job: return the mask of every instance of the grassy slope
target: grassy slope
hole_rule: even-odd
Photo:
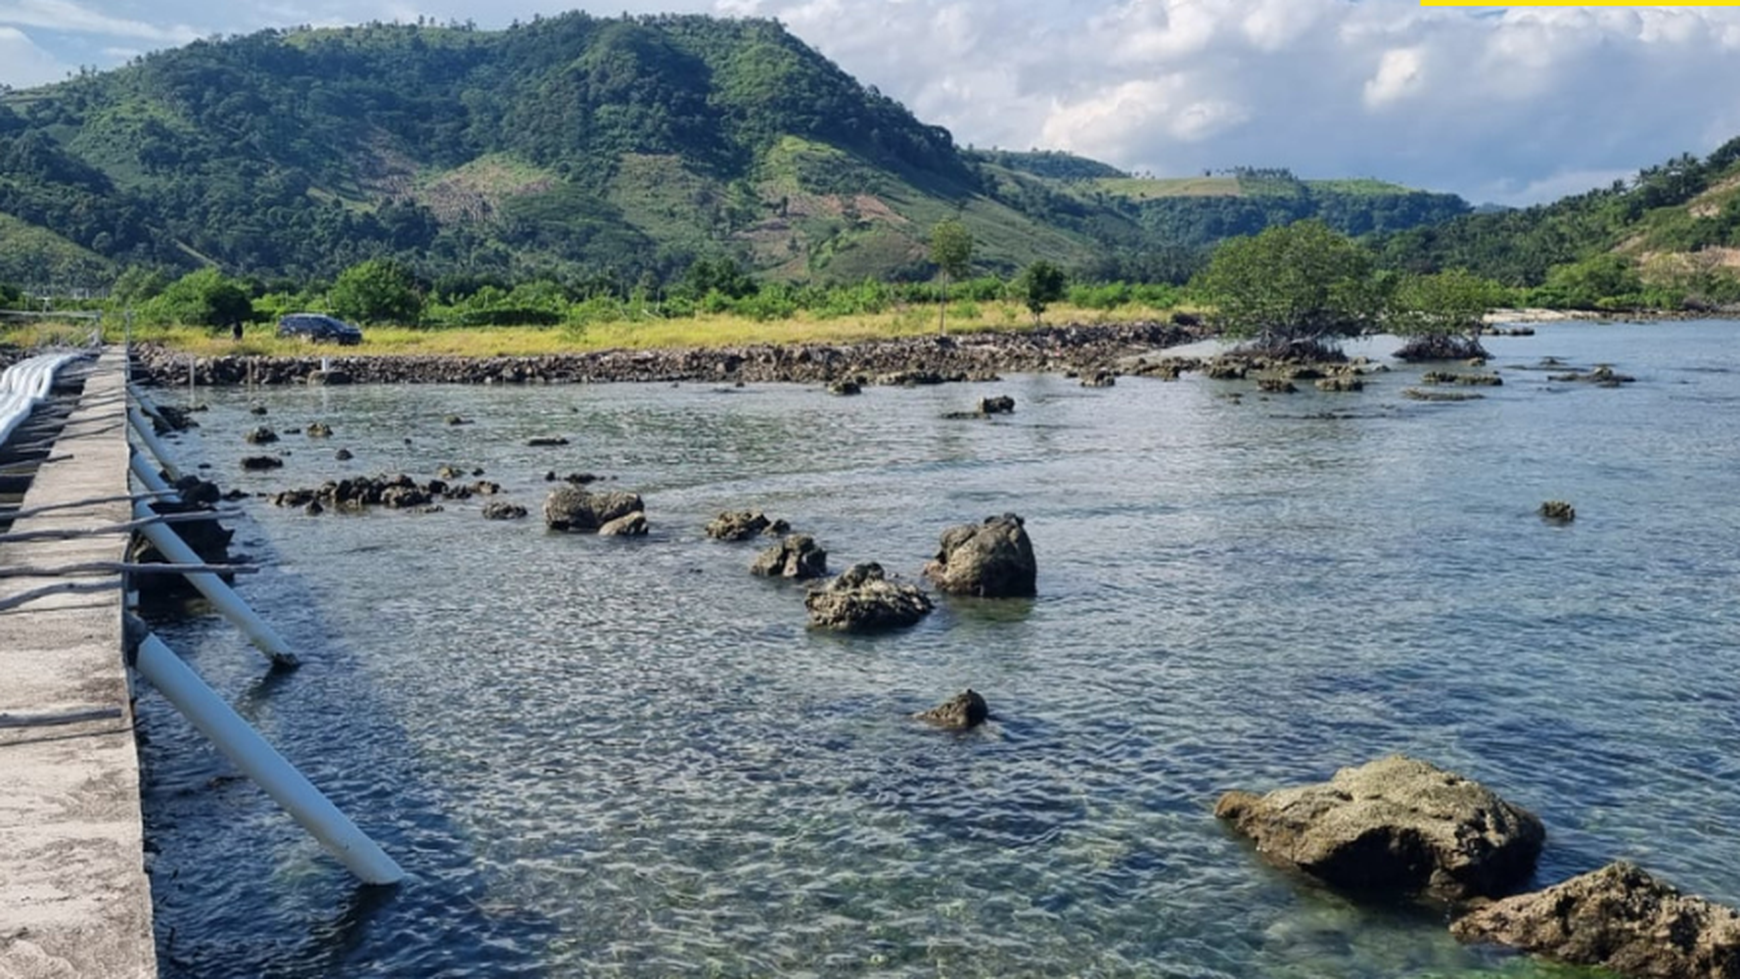
[[[117,273],[113,263],[99,255],[43,228],[29,224],[5,213],[0,213],[0,281],[26,285],[44,285],[70,283],[109,282]]]
[[[1087,240],[1037,221],[997,201],[945,187],[927,187],[896,171],[878,170],[839,148],[787,136],[765,154],[758,168],[758,193],[775,211],[769,218],[744,231],[744,238],[757,242],[757,254],[787,255],[781,270],[786,276],[848,283],[925,262],[929,229],[943,220],[959,219],[973,233],[975,266],[1008,272],[1041,258],[1065,263],[1083,260],[1093,252]]]

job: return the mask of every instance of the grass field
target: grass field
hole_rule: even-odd
[[[156,343],[197,356],[349,356],[356,355],[533,356],[620,348],[641,349],[733,346],[756,344],[841,343],[937,333],[937,307],[914,305],[880,314],[822,319],[801,313],[793,318],[763,322],[731,315],[704,315],[691,318],[595,323],[579,326],[418,329],[399,327],[367,327],[361,346],[341,347],[277,338],[270,324],[250,325],[239,342],[226,332],[194,327],[134,327],[133,341]],[[1034,317],[1023,307],[1009,302],[952,304],[946,321],[949,334],[1031,329]],[[1131,305],[1107,312],[1059,305],[1047,309],[1043,322],[1092,324],[1137,321],[1161,316],[1160,311]],[[27,348],[71,332],[66,325],[0,326],[0,343]],[[112,325],[105,330],[107,340],[121,341],[121,328]]]
[[[1178,178],[1108,178],[1094,181],[1094,186],[1106,192],[1139,200],[1167,197],[1241,196],[1243,192],[1237,179],[1229,176],[1211,177]]]

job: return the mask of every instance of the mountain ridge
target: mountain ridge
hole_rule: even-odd
[[[1041,258],[1084,271],[1139,268],[1145,254],[1198,251],[1220,238],[1303,216],[1323,216],[1352,233],[1444,219],[1469,209],[1458,197],[1397,189],[1355,192],[1297,181],[1298,193],[1234,195],[1222,200],[1138,199],[1108,190],[1103,182],[1128,178],[1112,166],[1067,154],[971,150],[822,57],[774,21],[681,15],[605,18],[571,12],[492,32],[453,26],[384,24],[261,32],[156,52],[113,71],[82,74],[55,85],[0,95],[0,215],[0,279],[110,277],[129,265],[185,270],[206,262],[256,279],[322,279],[368,257],[397,257],[429,276],[668,282],[697,259],[730,257],[764,278],[819,282],[928,277],[927,234],[942,219],[960,219],[974,233],[977,270],[1005,274]]]

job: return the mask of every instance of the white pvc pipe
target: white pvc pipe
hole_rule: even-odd
[[[399,883],[406,876],[401,868],[238,714],[165,644],[151,633],[140,643],[135,667],[189,720],[351,872],[364,883],[382,885]]]
[[[210,600],[213,606],[240,629],[254,645],[267,654],[277,666],[297,666],[299,661],[283,638],[214,572],[189,572],[184,575],[185,579]],[[205,564],[204,560],[167,524],[152,523],[138,529],[170,562],[181,564]],[[134,515],[142,519],[155,514],[144,502],[135,502]]]
[[[158,473],[149,464],[142,455],[135,450],[129,453],[129,465],[132,472],[149,491],[162,494],[170,494],[169,498],[179,501],[179,493],[166,483]]]
[[[156,436],[151,424],[136,406],[128,406],[128,417],[136,434],[169,476],[171,480],[178,480],[182,477],[180,471],[175,467],[167,450]]]
[[[136,382],[128,381],[126,385],[126,390],[135,400],[143,411],[153,420],[167,424],[167,420],[161,411],[143,389]]]

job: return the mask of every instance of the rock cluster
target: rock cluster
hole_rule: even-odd
[[[1260,853],[1284,865],[1292,866],[1335,887],[1357,892],[1417,896],[1453,901],[1504,895],[1528,879],[1546,836],[1539,818],[1472,781],[1413,758],[1398,755],[1336,772],[1328,783],[1281,789],[1262,796],[1236,790],[1222,796],[1215,813],[1254,840]]]
[[[624,492],[595,493],[569,484],[552,490],[544,502],[544,521],[550,529],[564,531],[605,533],[604,528],[612,525],[610,534],[632,532],[635,522],[615,523],[640,513],[639,533],[645,533],[644,504],[639,494]]]
[[[854,565],[825,585],[808,593],[804,601],[813,626],[847,632],[870,632],[913,625],[934,609],[929,598],[916,587],[889,580],[879,564],[871,562]]]
[[[983,523],[957,526],[943,532],[936,557],[924,567],[923,572],[943,592],[989,598],[1033,596],[1036,591],[1036,561],[1022,518],[1012,513],[987,518]]]
[[[330,509],[358,510],[372,506],[403,510],[431,507],[438,500],[467,499],[474,495],[493,495],[501,490],[498,484],[482,481],[469,485],[451,484],[437,478],[422,484],[405,473],[329,480],[318,487],[286,490],[270,496],[271,503],[281,507],[308,507],[315,514]]]
[[[259,357],[235,355],[196,358],[191,367],[194,380],[200,385],[281,384],[306,383],[533,383],[648,382],[741,380],[751,382],[785,381],[828,385],[841,381],[901,384],[991,378],[1002,372],[1059,372],[1072,367],[1088,375],[1129,354],[1186,343],[1201,336],[1201,326],[1153,322],[1132,324],[1046,326],[1030,331],[951,337],[926,336],[882,339],[850,344],[756,345],[709,349],[617,350],[521,357],[399,356],[340,355],[330,357],[332,370],[320,372],[321,357]],[[186,384],[190,367],[184,355],[148,344],[134,346],[137,377],[159,384]]]

